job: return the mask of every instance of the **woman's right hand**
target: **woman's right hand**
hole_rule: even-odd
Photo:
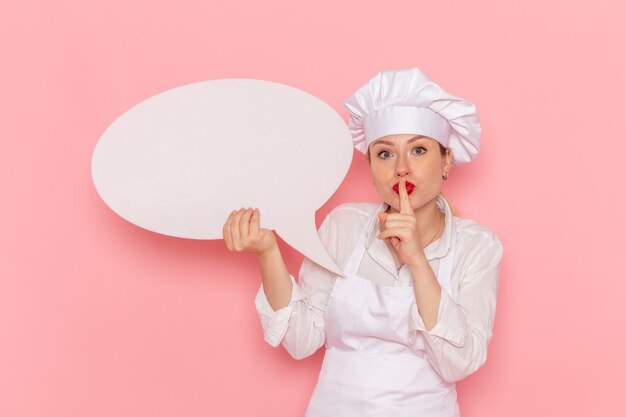
[[[259,228],[259,222],[260,214],[258,209],[249,209],[240,208],[242,209],[232,211],[223,227],[223,237],[227,247],[231,251],[242,252],[240,251],[249,250],[259,255],[267,253],[277,245],[276,239],[272,230]]]

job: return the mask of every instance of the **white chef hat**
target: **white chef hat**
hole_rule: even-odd
[[[350,113],[349,126],[355,147],[365,154],[370,144],[380,137],[392,134],[415,134],[431,137],[452,150],[452,166],[472,161],[478,152],[481,129],[475,105],[467,100],[449,94],[417,68],[382,71],[360,88],[343,103]]]

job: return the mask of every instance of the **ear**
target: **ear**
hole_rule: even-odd
[[[443,158],[443,172],[448,174],[451,168],[452,152],[451,148],[446,148],[445,154]]]

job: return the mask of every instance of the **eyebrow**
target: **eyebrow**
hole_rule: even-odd
[[[394,144],[388,141],[384,140],[379,140],[375,142],[373,146],[375,146],[378,144],[384,144],[388,145],[393,146]],[[407,143],[410,143],[419,139],[425,138],[426,137],[422,135],[418,135],[408,140]]]

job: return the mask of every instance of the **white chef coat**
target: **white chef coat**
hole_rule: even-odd
[[[409,335],[413,341],[417,332],[421,332],[425,340],[428,360],[444,381],[455,382],[474,372],[485,363],[495,315],[500,263],[503,251],[500,241],[492,231],[470,219],[453,217],[448,202],[441,196],[437,196],[437,206],[445,215],[445,227],[441,237],[423,249],[434,273],[437,274],[440,260],[450,249],[451,221],[455,222],[457,233],[457,244],[451,279],[452,296],[442,289],[437,323],[429,332],[426,328],[415,304],[411,311]],[[325,343],[324,311],[337,276],[333,273],[305,258],[299,273],[299,283],[290,275],[293,286],[292,296],[288,305],[276,311],[270,307],[261,284],[255,300],[265,340],[274,347],[281,343],[293,358],[300,359],[310,356]],[[386,211],[387,203],[345,203],[333,209],[324,220],[319,230],[320,239],[339,268],[345,268],[360,231],[373,211]],[[366,250],[358,270],[359,276],[384,286],[413,286],[411,272],[406,265],[398,270],[385,242],[375,237],[380,229],[377,217],[366,234]]]

